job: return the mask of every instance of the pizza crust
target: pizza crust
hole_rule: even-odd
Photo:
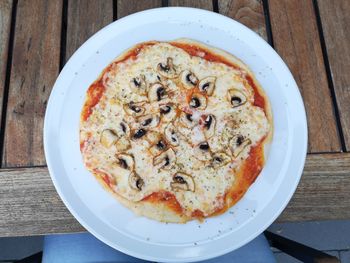
[[[266,135],[261,140],[257,146],[260,150],[256,157],[259,158],[259,163],[260,167],[255,171],[253,176],[249,178],[245,177],[244,171],[244,167],[250,164],[246,162],[237,172],[236,177],[237,179],[231,187],[226,192],[224,200],[224,204],[221,204],[220,208],[204,217],[220,214],[224,212],[241,198],[261,171],[264,161],[264,146],[271,140],[273,131],[272,116],[270,105],[268,99],[263,90],[248,67],[238,59],[232,55],[222,50],[213,47],[209,47],[199,42],[188,39],[180,39],[169,42],[171,44],[181,44],[195,46],[209,54],[214,54],[221,59],[237,66],[245,71],[253,80],[258,92],[265,100],[264,112],[270,127]],[[93,173],[100,183],[117,198],[119,202],[139,215],[143,216],[163,222],[183,223],[196,218],[202,220],[202,213],[193,213],[189,215],[177,210],[170,206],[165,202],[161,202],[149,201],[145,198],[135,201],[129,200],[124,196],[120,194],[109,184],[102,178],[106,174],[94,171]],[[102,80],[104,85],[106,85],[106,73],[121,62],[133,56],[137,56],[138,52],[145,46],[160,43],[155,41],[150,42],[142,43],[131,48],[126,51],[114,60],[101,74],[98,80]],[[80,136],[83,142],[86,136],[83,131]],[[84,123],[83,118],[80,123]],[[92,164],[87,164],[88,168]]]

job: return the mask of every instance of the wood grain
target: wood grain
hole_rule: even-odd
[[[262,1],[256,0],[219,0],[218,3],[219,13],[232,18],[240,22],[248,27],[253,30],[266,40],[267,40],[266,27],[263,6]]]
[[[117,18],[121,18],[130,14],[148,9],[160,7],[162,6],[162,1],[160,0],[119,0],[117,3]]]
[[[57,194],[55,190],[46,168],[19,168],[13,169],[0,170],[0,236],[19,236],[52,233],[64,233],[84,231],[81,226],[68,211]]]
[[[350,153],[336,153],[334,154],[312,154],[308,156],[302,178],[297,190],[288,206],[279,218],[278,221],[293,221],[316,220],[325,220],[350,219]]]
[[[4,169],[0,170],[0,222],[0,236],[11,236],[38,235],[50,233],[58,233],[79,232],[84,230],[73,218],[60,200],[53,186],[46,168],[18,168],[16,169]],[[281,221],[320,220],[350,219],[350,153],[336,154],[312,154],[307,157],[305,168],[301,181],[295,194],[285,211],[277,220]]]
[[[113,0],[95,1],[97,0],[75,0],[73,1],[68,1],[67,20],[67,32],[66,55],[65,57],[67,61],[75,51],[79,47],[91,36],[99,30],[113,21]]]
[[[213,4],[212,0],[169,0],[169,6],[181,6],[197,8],[204,9],[212,11],[213,9]]]
[[[331,152],[340,151],[341,147],[330,91],[328,86],[326,73],[324,63],[312,0],[301,1],[295,0],[269,0],[269,6],[270,16],[274,46],[277,51],[282,57],[288,65],[292,72],[302,94],[306,108],[308,117],[309,135],[309,152]]]
[[[33,1],[18,1],[11,72],[6,122],[3,164],[6,167],[41,165],[45,164],[42,135],[43,123],[47,100],[59,70],[60,42],[61,31],[62,1],[31,0]]]
[[[333,1],[319,0],[318,3],[324,36],[333,83],[334,88],[339,111],[340,119],[347,151],[350,151],[350,74],[349,76],[350,68],[350,0],[341,0]]]
[[[0,109],[2,109],[4,90],[5,81],[6,77],[7,64],[8,54],[8,49],[10,34],[11,19],[12,5],[12,0],[3,0],[5,1],[0,1]],[[0,120],[2,116],[2,110],[0,110]],[[2,127],[0,127],[0,132],[2,129]]]

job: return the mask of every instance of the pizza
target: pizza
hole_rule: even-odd
[[[106,189],[112,193],[123,205],[140,215],[160,221],[182,223],[195,219],[201,219],[223,213],[240,200],[264,167],[264,146],[269,142],[272,132],[272,117],[268,99],[253,74],[244,63],[226,52],[189,39],[180,39],[169,42],[152,41],[141,43],[127,50],[104,69],[96,81],[88,88],[80,119],[80,147],[84,164]]]

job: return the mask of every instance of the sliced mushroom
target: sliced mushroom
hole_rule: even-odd
[[[169,170],[170,169],[175,165],[176,157],[175,153],[173,149],[169,148],[169,149],[159,155],[155,157],[153,161],[153,165],[158,168],[161,169]]]
[[[120,152],[128,150],[131,146],[129,138],[125,136],[123,136],[119,138],[115,144],[117,151]]]
[[[229,91],[228,89],[227,97],[233,108],[240,106],[246,103],[247,99],[245,95],[240,91],[236,89],[230,89]]]
[[[205,109],[207,105],[207,101],[206,97],[199,93],[194,93],[191,98],[189,104],[190,107],[196,109],[201,110]]]
[[[221,152],[217,153],[215,153],[212,158],[212,163],[215,168],[223,166],[229,163],[231,160],[230,156],[225,153]]]
[[[207,139],[211,138],[215,133],[215,131],[216,121],[215,116],[210,114],[211,115],[207,115],[203,123],[204,134]]]
[[[165,104],[160,106],[160,113],[162,117],[162,121],[167,122],[169,122],[173,120],[176,116],[176,110],[174,105],[172,104]]]
[[[148,93],[148,97],[151,102],[158,101],[160,101],[167,97],[167,92],[163,84],[159,83],[153,83],[149,89]]]
[[[195,183],[193,177],[184,173],[180,172],[178,172],[173,176],[173,180],[170,184],[172,190],[175,191],[181,190],[186,191],[190,191],[194,192],[195,190]]]
[[[148,132],[144,129],[142,128],[140,129],[134,130],[132,133],[132,139],[139,139],[146,135],[147,133]]]
[[[115,157],[117,158],[117,163],[121,168],[132,171],[134,170],[134,159],[132,155],[126,154],[119,154]]]
[[[146,140],[150,143],[148,144],[152,145],[158,142],[162,137],[161,133],[160,133],[156,131],[148,131],[146,135]]]
[[[126,137],[130,136],[130,130],[129,126],[125,121],[121,121],[117,126],[116,129],[118,136],[122,137],[123,136],[128,136]]]
[[[110,148],[113,144],[117,142],[118,138],[118,136],[114,130],[108,129],[104,129],[106,130],[103,130],[100,137],[100,141],[103,146],[107,148]]]
[[[214,77],[210,76],[205,78],[200,81],[198,86],[200,91],[209,95],[212,95],[214,91],[215,87],[216,77]]]
[[[166,140],[173,146],[178,146],[179,144],[179,137],[175,128],[173,124],[171,123],[165,128],[165,132],[164,130]]]
[[[175,66],[173,64],[173,59],[170,57],[167,58],[167,63],[159,63],[157,66],[157,70],[161,76],[165,77],[166,78],[173,78],[177,77],[177,74]]]
[[[161,138],[152,146],[151,145],[150,151],[152,155],[158,155],[167,148],[167,141],[166,143],[165,139]]]
[[[190,71],[189,70],[185,70],[181,72],[181,81],[186,88],[192,88],[196,86],[198,82],[198,78]]]
[[[129,181],[129,186],[133,189],[137,191],[141,191],[144,186],[144,181],[137,173],[133,172],[129,175],[128,183]]]
[[[143,114],[145,110],[143,106],[144,102],[135,103],[132,101],[129,103],[124,105],[124,107],[123,107],[126,113],[133,116],[139,116],[143,115]]]
[[[137,119],[137,120],[141,127],[149,128],[153,128],[157,126],[158,126],[160,118],[159,119],[159,114],[147,114],[149,115],[142,116]]]
[[[181,125],[185,127],[190,128],[194,127],[197,123],[193,118],[193,115],[185,112],[181,112],[179,119]]]
[[[235,135],[229,142],[230,149],[232,153],[232,154],[234,157],[238,157],[247,146],[251,144],[251,141],[248,137],[247,139],[245,138],[241,135]]]
[[[133,91],[140,95],[146,95],[147,91],[147,86],[146,82],[145,77],[142,73],[140,76],[132,78],[130,82],[130,86],[132,90]]]
[[[195,147],[194,152],[194,157],[201,161],[206,161],[211,160],[212,156],[211,155],[210,147],[208,143],[209,142],[202,142]]]

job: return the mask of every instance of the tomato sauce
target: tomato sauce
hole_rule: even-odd
[[[223,57],[219,55],[213,54],[210,52],[206,50],[199,47],[188,44],[180,43],[171,43],[172,45],[182,49],[192,56],[196,56],[201,57],[211,62],[217,62],[222,63],[237,70],[240,70],[240,67],[231,62],[227,60]],[[265,110],[265,98],[260,94],[258,89],[254,81],[249,75],[244,76],[249,85],[254,89],[254,105],[261,108]]]
[[[250,86],[253,88],[254,92],[254,105],[261,108],[265,110],[265,98],[260,94],[258,89],[250,75],[246,75],[245,78]]]
[[[98,169],[93,169],[93,172],[102,178],[102,179],[109,188],[113,188],[111,187],[116,184],[116,183],[115,179],[106,173]]]
[[[155,192],[143,198],[142,201],[145,201],[153,203],[162,203],[175,212],[179,214],[183,213],[182,212],[182,208],[180,204],[177,200],[174,194],[171,193],[167,191],[158,191],[160,192]]]
[[[101,78],[100,80],[92,84],[89,88],[87,92],[87,98],[84,107],[82,115],[82,117],[84,121],[88,119],[88,118],[92,113],[93,106],[94,108],[100,100],[105,90],[105,88],[103,84]]]
[[[191,215],[193,218],[200,218],[198,219],[204,218],[204,214],[201,210],[197,209],[193,211]]]

